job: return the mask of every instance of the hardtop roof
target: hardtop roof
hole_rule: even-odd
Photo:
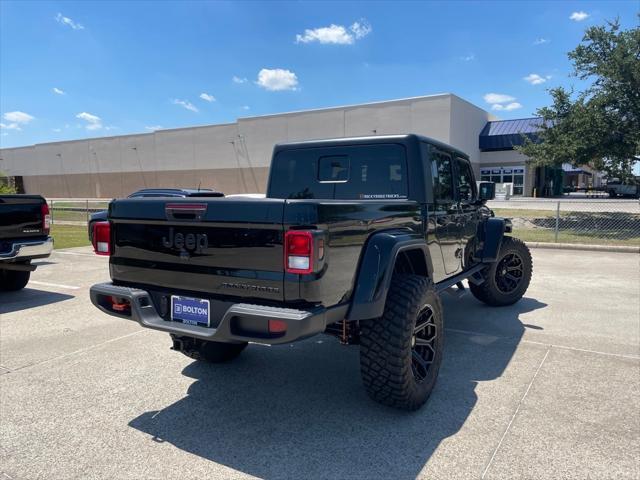
[[[445,150],[455,153],[465,158],[469,158],[468,154],[452,146],[445,143],[423,135],[410,133],[408,134],[378,135],[366,136],[343,137],[324,139],[319,139],[293,142],[279,143],[275,145],[274,153],[284,150],[306,148],[357,145],[395,143],[406,144],[412,142],[424,142]]]

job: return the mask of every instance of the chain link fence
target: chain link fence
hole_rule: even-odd
[[[489,202],[496,215],[512,219],[514,235],[525,241],[538,242],[571,243],[605,245],[640,246],[640,202],[636,200],[547,200],[524,199],[520,200],[498,201]]]
[[[86,225],[92,213],[107,209],[109,201],[101,200],[73,199],[71,200],[63,199],[61,200],[48,200],[52,224],[65,225]]]

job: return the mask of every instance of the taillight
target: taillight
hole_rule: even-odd
[[[41,205],[42,228],[43,234],[48,235],[50,231],[50,212],[48,204],[46,202],[42,204]]]
[[[312,232],[308,231],[302,231],[290,230],[285,233],[285,243],[284,247],[285,253],[285,271],[289,273],[302,274],[307,274],[313,272],[313,255],[314,245]]]
[[[97,222],[93,224],[93,230],[92,243],[94,248],[94,252],[99,255],[104,255],[108,256],[111,252],[110,243],[110,224],[107,220],[102,222]]]

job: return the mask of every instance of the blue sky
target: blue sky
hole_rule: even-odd
[[[578,44],[586,27],[618,16],[626,29],[637,23],[637,1],[567,2],[371,2],[131,2],[20,2],[0,1],[0,146],[7,147],[62,140],[145,132],[157,128],[170,128],[233,121],[240,117],[450,92],[458,95],[505,118],[527,117],[549,102],[546,89],[557,85],[581,85],[570,74],[566,53]]]

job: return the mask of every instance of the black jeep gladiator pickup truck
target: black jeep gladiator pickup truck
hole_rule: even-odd
[[[35,270],[36,266],[31,264],[31,260],[49,257],[53,248],[53,240],[49,235],[50,222],[49,209],[45,199],[38,195],[0,195],[0,291],[15,291],[24,288],[28,283],[31,271]]]
[[[359,344],[362,379],[369,395],[381,403],[409,410],[421,407],[434,387],[443,354],[443,314],[439,293],[454,286],[464,290],[463,280],[467,279],[473,296],[493,306],[511,305],[522,297],[529,285],[533,265],[525,244],[510,236],[511,222],[494,216],[483,203],[494,196],[494,183],[480,183],[478,189],[468,157],[463,152],[428,138],[412,134],[312,141],[277,145],[274,150],[266,198],[124,199],[109,203],[109,220],[94,226],[94,246],[98,254],[108,255],[112,282],[93,285],[90,300],[103,312],[172,334],[173,348],[201,361],[222,362],[238,356],[249,342],[276,344],[291,342],[320,333],[336,336],[345,344]]]

